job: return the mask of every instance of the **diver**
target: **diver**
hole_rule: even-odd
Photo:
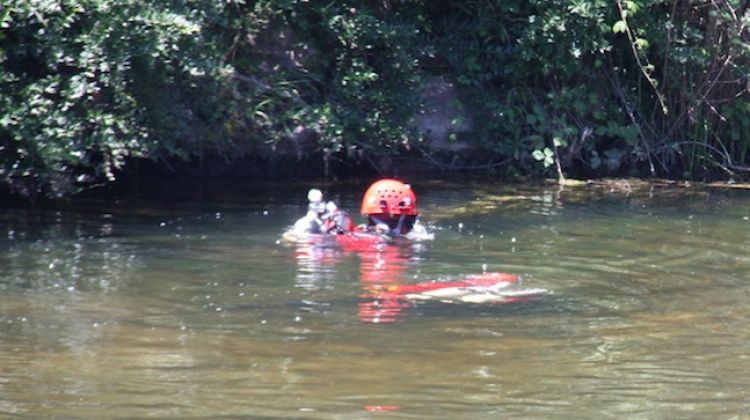
[[[361,205],[361,212],[366,218],[365,230],[394,237],[406,235],[415,229],[418,216],[416,196],[410,185],[394,179],[382,179],[372,184],[365,193]]]
[[[321,217],[323,222],[322,229],[323,233],[340,234],[344,234],[352,231],[353,229],[352,221],[349,215],[344,211],[338,208],[338,207],[333,201],[329,201],[325,206],[326,212]]]
[[[307,197],[309,202],[308,206],[308,210],[305,216],[297,220],[294,225],[293,231],[298,234],[311,234],[322,233],[324,228],[324,223],[322,219],[323,214],[326,212],[326,204],[323,200],[323,193],[318,189],[313,188],[309,190]]]

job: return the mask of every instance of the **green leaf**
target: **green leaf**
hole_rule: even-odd
[[[637,1],[630,0],[626,0],[624,3],[625,8],[630,11],[634,13],[640,10],[641,6]]]
[[[544,139],[541,135],[535,134],[530,136],[529,135],[529,140],[537,147],[541,147],[545,144]]]
[[[540,105],[536,104],[532,106],[535,116],[541,124],[545,124],[546,118],[544,110]]]
[[[612,32],[616,34],[617,33],[624,33],[626,32],[628,27],[626,21],[622,20],[620,20],[615,23],[612,27]]]

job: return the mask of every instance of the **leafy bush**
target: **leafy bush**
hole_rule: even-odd
[[[223,2],[92,0],[4,0],[0,13],[0,176],[4,185],[21,194],[61,196],[110,180],[132,159],[186,160],[209,155],[232,159],[250,155],[277,158],[292,150],[299,155],[314,153],[326,159],[370,161],[379,155],[418,150],[429,154],[429,144],[413,122],[423,109],[425,86],[436,77],[449,81],[458,93],[456,106],[473,117],[471,131],[452,134],[474,152],[462,157],[477,162],[513,158],[512,172],[586,176],[617,174],[695,177],[715,176],[740,177],[748,172],[750,136],[748,106],[748,2],[716,1],[704,4],[655,0],[448,1],[444,0],[327,1],[311,0],[230,0]],[[462,126],[461,115],[452,123]]]
[[[19,1],[5,1],[0,18],[0,44],[4,53],[0,58],[0,155],[0,175],[11,188],[27,195],[45,194],[55,196],[68,194],[92,183],[113,179],[129,158],[187,154],[188,150],[181,142],[189,133],[198,92],[213,81],[207,76],[217,71],[202,24],[212,10],[197,10],[180,3],[161,1],[145,3],[111,0]]]

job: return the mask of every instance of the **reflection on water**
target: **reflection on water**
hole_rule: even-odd
[[[360,321],[368,323],[387,323],[394,322],[407,314],[406,312],[411,308],[411,304],[400,299],[387,299],[377,292],[382,288],[392,285],[407,283],[407,269],[411,260],[416,258],[414,254],[414,247],[412,243],[400,243],[381,245],[369,250],[362,250],[358,251],[359,263],[359,279],[362,290],[358,304],[358,317]]]
[[[326,237],[322,240],[311,242],[305,240],[295,243],[286,244],[292,249],[297,260],[297,274],[294,286],[307,289],[334,288],[337,276],[344,271],[354,269],[352,282],[359,282],[361,289],[359,296],[357,315],[360,321],[368,323],[394,322],[403,317],[412,305],[402,299],[384,299],[378,291],[383,288],[392,285],[408,283],[408,268],[410,263],[415,264],[419,261],[415,254],[424,248],[422,244],[400,238],[388,243],[370,240],[337,242],[334,237]]]
[[[39,417],[155,417],[226,416],[304,418],[369,418],[379,416],[430,418],[565,417],[740,418],[750,412],[749,394],[750,290],[750,196],[745,193],[661,189],[617,192],[488,185],[455,186],[412,182],[419,191],[424,218],[436,239],[415,244],[374,245],[358,249],[280,244],[278,235],[304,211],[304,185],[252,196],[221,192],[204,200],[183,196],[109,204],[95,201],[49,209],[4,208],[0,216],[0,415]],[[372,292],[383,286],[456,278],[484,271],[518,272],[526,285],[553,291],[540,300],[506,305],[382,302]],[[341,185],[328,192],[346,208],[356,208],[360,192]]]

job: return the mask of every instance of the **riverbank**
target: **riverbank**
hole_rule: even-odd
[[[412,154],[395,156],[382,156],[377,160],[365,160],[353,162],[330,158],[326,161],[320,156],[302,158],[289,155],[284,159],[269,156],[240,159],[229,161],[218,158],[195,159],[191,161],[156,162],[142,159],[131,160],[117,175],[114,182],[91,185],[81,185],[77,193],[55,198],[14,194],[7,190],[0,190],[0,196],[5,203],[18,205],[57,201],[74,202],[92,197],[117,199],[141,195],[148,196],[173,191],[188,194],[210,195],[216,191],[256,193],[270,185],[297,185],[301,192],[310,186],[345,185],[360,188],[375,179],[387,177],[399,178],[415,184],[491,182],[504,184],[553,185],[568,189],[585,188],[618,193],[625,193],[662,188],[705,189],[750,189],[750,184],[731,180],[713,180],[699,181],[679,179],[624,177],[610,177],[588,178],[566,177],[562,179],[546,176],[518,175],[510,160],[480,162],[463,158],[431,158]]]

